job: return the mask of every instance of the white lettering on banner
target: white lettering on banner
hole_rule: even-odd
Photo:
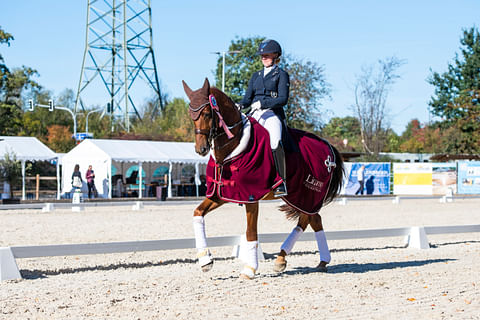
[[[304,185],[308,188],[312,190],[317,192],[321,192],[322,191],[322,187],[324,183],[318,180],[309,174],[304,182]]]

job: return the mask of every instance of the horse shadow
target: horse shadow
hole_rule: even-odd
[[[418,267],[436,263],[442,263],[456,261],[457,259],[446,258],[444,259],[435,259],[417,260],[397,262],[375,263],[351,263],[339,264],[333,265],[328,267],[328,273],[331,274],[351,273],[355,274],[364,273],[375,271],[386,270],[390,270],[399,268]],[[291,275],[302,274],[319,273],[318,269],[314,267],[296,267],[292,270],[287,270],[282,274]]]

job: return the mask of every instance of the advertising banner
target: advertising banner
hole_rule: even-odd
[[[459,161],[457,164],[458,168],[457,189],[459,194],[480,194],[480,161]]]
[[[451,189],[455,194],[457,187],[457,182],[456,163],[432,163],[432,193],[435,195],[443,195],[447,194]]]
[[[352,195],[371,195],[390,194],[390,173],[391,163],[345,163],[345,175],[344,188],[341,194]]]
[[[433,190],[432,185],[432,163],[394,163],[393,168],[394,182],[393,193],[397,195],[403,194],[422,195],[432,195]]]

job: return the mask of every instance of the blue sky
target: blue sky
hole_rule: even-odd
[[[186,97],[180,80],[184,80],[193,88],[199,88],[206,76],[212,81],[217,58],[212,51],[225,51],[235,37],[262,36],[278,40],[286,52],[298,58],[313,61],[325,67],[327,80],[332,86],[332,99],[324,102],[323,110],[330,110],[330,115],[343,117],[353,114],[350,107],[354,103],[353,84],[363,65],[374,64],[380,59],[395,56],[407,62],[398,70],[401,76],[392,89],[387,102],[392,128],[400,134],[411,119],[416,118],[423,122],[429,121],[428,102],[435,89],[426,82],[431,70],[443,72],[459,51],[462,29],[479,25],[480,0],[445,1],[441,0],[409,1],[364,0],[336,1],[293,1],[165,0],[152,0],[153,43],[162,90],[168,93],[170,97]],[[37,69],[40,75],[36,80],[56,95],[66,88],[77,90],[85,42],[87,0],[19,0],[1,2],[0,26],[15,37],[10,47],[2,44],[0,51],[9,67],[25,65]],[[92,97],[91,103],[101,103],[98,97]]]

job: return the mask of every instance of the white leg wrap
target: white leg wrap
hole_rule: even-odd
[[[247,241],[241,244],[244,246],[244,255],[243,257],[246,264],[241,273],[253,278],[255,272],[258,268],[258,257],[257,253],[258,241]]]
[[[303,232],[303,230],[301,227],[297,226],[298,227],[295,227],[287,238],[284,242],[281,247],[281,250],[285,251],[288,255],[292,251],[293,247]]]
[[[320,260],[328,263],[331,261],[331,257],[326,238],[325,234],[323,230],[320,231],[316,232],[315,231],[315,236],[317,243],[319,251],[320,256]]]
[[[204,250],[207,246],[205,228],[204,216],[194,216],[193,219],[193,227],[195,236],[196,244],[196,248],[197,248],[199,252]]]

